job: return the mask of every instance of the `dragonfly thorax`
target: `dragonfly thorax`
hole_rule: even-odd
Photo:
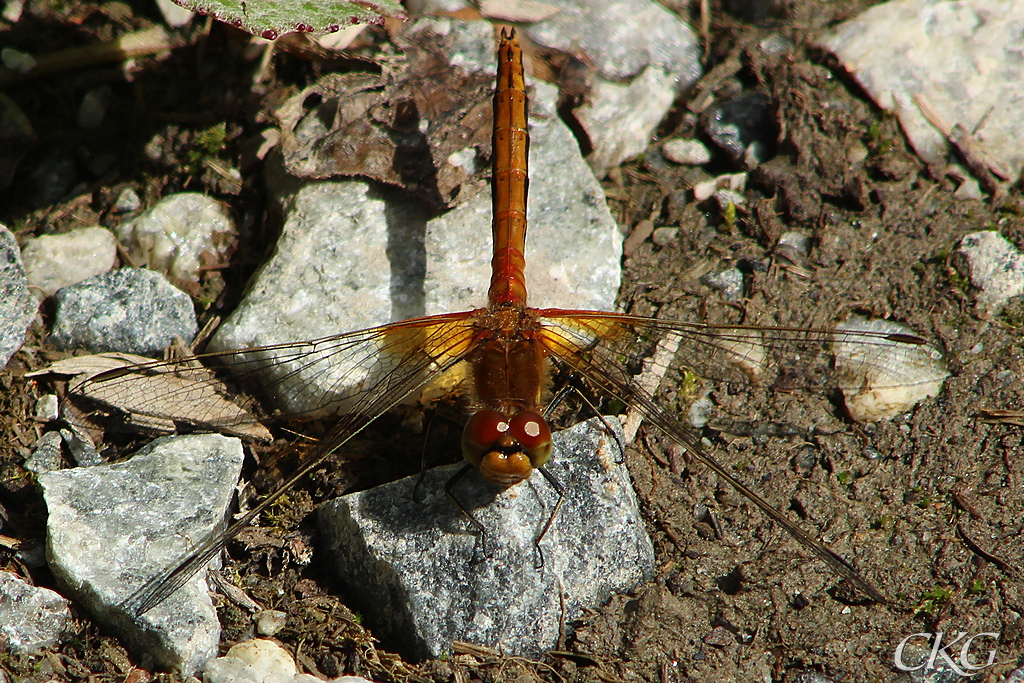
[[[533,470],[544,465],[550,456],[552,448],[551,433],[545,419],[538,412],[527,410],[519,411],[509,418],[497,410],[488,408],[477,411],[466,424],[462,439],[463,454],[466,460],[477,467],[485,479],[499,486],[510,486],[528,478]]]

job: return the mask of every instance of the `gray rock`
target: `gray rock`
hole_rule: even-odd
[[[24,342],[26,331],[34,319],[38,305],[28,288],[27,278],[19,250],[13,234],[4,226],[0,224],[0,367],[3,367]]]
[[[188,341],[194,337],[198,328],[191,299],[183,292],[174,287],[159,273],[142,269],[121,269],[63,288],[57,292],[55,322],[49,341],[60,349],[85,348],[94,352],[119,351],[152,356],[160,354],[176,337]]]
[[[264,610],[254,615],[257,633],[264,636],[274,636],[287,624],[287,613],[276,610]]]
[[[24,468],[37,474],[58,470],[62,467],[63,459],[61,449],[62,438],[59,431],[51,431],[43,434],[39,439],[31,455],[24,463]]]
[[[701,277],[701,283],[721,293],[723,297],[726,301],[734,302],[738,301],[743,297],[744,289],[744,274],[737,268],[730,268],[718,272],[708,273]]]
[[[896,112],[903,128],[918,154],[929,163],[941,163],[950,149],[944,137],[923,115],[912,97],[918,95],[950,126],[957,123],[975,134],[985,150],[1009,169],[1011,182],[1019,182],[1024,161],[1024,139],[1020,134],[1020,112],[1024,102],[1024,63],[1020,58],[1021,35],[1024,30],[1024,4],[1016,0],[973,0],[969,2],[936,3],[931,0],[901,0],[879,4],[822,36],[818,43],[836,54],[845,68],[884,110]]]
[[[116,212],[121,213],[127,213],[137,211],[141,206],[141,200],[133,188],[127,186],[119,194],[113,207]]]
[[[585,55],[597,68],[594,86],[576,113],[593,146],[589,161],[598,175],[643,151],[649,143],[655,129],[667,112],[677,94],[696,82],[701,73],[699,41],[693,31],[675,15],[657,3],[646,0],[625,0],[609,4],[600,0],[547,0],[561,11],[524,29],[530,40],[542,46],[575,55]]]
[[[272,258],[258,272],[245,300],[220,328],[208,347],[210,351],[262,346],[311,339],[419,316],[464,310],[484,305],[491,257],[490,194],[483,191],[445,215],[428,222],[420,209],[396,193],[382,191],[363,181],[326,181],[309,183],[281,198],[286,222]],[[574,138],[555,113],[555,93],[552,87],[537,83],[531,105],[531,180],[528,213],[531,226],[527,241],[527,281],[531,305],[607,309],[614,305],[620,274],[621,235],[605,203],[602,190],[581,156]],[[297,414],[321,406],[327,393],[344,393],[366,374],[345,378],[348,369],[337,365],[325,373],[323,366],[298,369],[298,364],[266,373],[265,383],[299,369],[293,391],[282,397],[281,408]]]
[[[36,288],[44,296],[50,296],[62,288],[110,271],[117,262],[117,242],[113,234],[105,228],[95,226],[75,230],[57,235],[46,235],[31,239],[25,245],[22,252],[29,285]]]
[[[233,231],[233,225],[223,204],[205,195],[197,193],[180,193],[165,197],[150,209],[133,220],[123,224],[117,230],[117,235],[137,262],[181,280],[192,282],[198,282],[204,254],[215,262],[225,257],[225,248]]]
[[[661,247],[665,247],[675,242],[678,237],[679,232],[679,228],[674,226],[662,226],[654,229],[652,235],[652,241],[657,245]]]
[[[71,624],[70,602],[53,591],[28,584],[11,572],[0,571],[0,649],[19,654],[33,654],[44,648],[56,646]]]
[[[92,441],[86,433],[72,424],[69,428],[61,429],[59,433],[64,444],[66,444],[73,460],[79,467],[89,467],[101,464],[103,460]]]
[[[35,412],[35,419],[41,422],[49,422],[57,419],[59,415],[59,406],[58,397],[54,394],[45,394],[40,396],[36,403]]]
[[[152,656],[158,666],[173,668],[188,676],[217,654],[220,628],[202,573],[195,577],[168,599],[140,617],[132,617],[118,606],[146,581],[175,562],[224,523],[244,457],[239,439],[214,434],[159,438],[126,462],[47,473],[39,477],[49,513],[47,524],[48,557],[53,574],[70,595],[92,613],[99,622],[119,633],[138,654]]]
[[[526,482],[499,493],[474,471],[455,484],[454,494],[487,530],[484,542],[443,490],[459,465],[428,471],[419,489],[424,501],[414,502],[415,477],[331,501],[320,508],[318,518],[329,564],[361,600],[368,621],[417,657],[440,656],[449,651],[453,638],[497,648],[508,654],[535,657],[556,645],[560,624],[570,624],[586,609],[602,605],[613,593],[629,591],[653,575],[653,550],[637,508],[636,500],[615,439],[608,437],[600,420],[592,420],[555,435],[556,450],[547,469],[565,489],[566,499],[541,543],[544,566],[538,569],[534,541],[553,510],[558,495],[538,471]],[[609,417],[621,444],[618,422]]]
[[[1024,294],[1024,255],[1016,246],[994,231],[980,231],[965,236],[961,241],[954,258],[954,264],[978,291],[976,295],[976,307],[987,315],[995,315],[1010,298]]]

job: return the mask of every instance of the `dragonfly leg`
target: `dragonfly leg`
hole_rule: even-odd
[[[477,529],[478,533],[479,546],[482,550],[483,558],[475,559],[474,563],[482,561],[486,558],[487,554],[486,550],[487,544],[487,532],[485,527],[480,521],[476,519],[454,494],[453,489],[454,485],[470,471],[475,467],[470,464],[466,464],[451,477],[445,485],[444,489],[449,498],[453,501],[469,522]],[[477,554],[473,553],[475,558]]]
[[[540,543],[551,527],[557,514],[565,499],[565,493],[564,488],[550,472],[542,466],[539,471],[549,483],[556,492],[558,496],[557,501],[552,511],[540,533],[534,541],[536,556],[535,569],[542,569],[544,565],[544,558],[542,549]]]
[[[421,450],[421,465],[419,475],[413,489],[412,496],[413,500],[418,503],[424,502],[426,494],[422,487],[424,482],[427,469],[427,454],[430,443],[430,439],[434,429],[435,420],[458,428],[460,432],[463,426],[454,420],[433,413],[427,424],[423,440],[423,446]]]
[[[549,402],[543,413],[544,418],[549,421],[554,411],[565,399],[570,393],[575,392],[596,417],[601,420],[606,432],[614,438],[619,451],[619,458],[617,464],[624,462],[625,450],[625,444],[617,433],[608,422],[603,414],[577,383],[579,379],[573,372],[568,380],[556,393]],[[579,409],[573,421],[579,420]]]

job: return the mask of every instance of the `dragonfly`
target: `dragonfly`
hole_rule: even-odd
[[[593,310],[528,307],[524,252],[527,228],[528,156],[527,97],[521,49],[514,31],[502,30],[499,41],[492,141],[492,271],[485,308],[427,316],[306,341],[200,355],[185,361],[156,361],[101,371],[83,381],[78,389],[104,403],[131,404],[134,416],[155,420],[173,418],[157,406],[170,402],[200,407],[215,393],[221,406],[223,389],[204,367],[212,364],[238,379],[273,362],[283,369],[262,387],[269,399],[282,399],[303,380],[299,373],[336,375],[350,385],[344,396],[323,397],[323,405],[337,408],[332,429],[307,454],[286,481],[221,532],[199,543],[182,561],[151,578],[121,604],[123,611],[138,617],[166,599],[206,565],[233,538],[305,476],[375,420],[448,372],[462,371],[472,413],[462,433],[462,451],[467,463],[498,487],[513,487],[544,467],[552,453],[551,430],[545,416],[551,373],[560,370],[582,379],[591,388],[630,406],[647,422],[730,485],[870,600],[883,603],[886,598],[849,563],[744,484],[708,452],[698,436],[658,403],[653,392],[639,380],[643,363],[665,338],[673,339],[700,368],[732,363],[751,377],[768,364],[771,350],[819,350],[839,343],[867,348],[930,348],[924,339],[904,332],[706,324]],[[211,406],[208,414],[190,417],[194,426],[212,430],[228,428],[240,433],[244,419]],[[157,391],[138,377],[174,376],[174,380]]]

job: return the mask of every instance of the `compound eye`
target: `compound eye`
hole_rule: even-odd
[[[510,435],[520,444],[530,457],[531,462],[535,468],[544,465],[550,456],[552,448],[551,433],[545,419],[539,414],[533,411],[522,411],[515,415],[509,422]]]
[[[509,432],[510,426],[509,422],[499,411],[492,409],[482,409],[473,414],[465,425],[462,438],[462,448],[464,458],[473,465],[479,466],[484,454],[491,450],[499,440]]]

